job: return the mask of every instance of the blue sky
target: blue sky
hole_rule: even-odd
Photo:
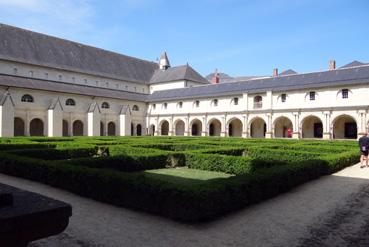
[[[166,50],[173,66],[188,63],[205,76],[217,69],[232,76],[253,75],[269,75],[276,66],[280,71],[291,68],[299,72],[319,71],[328,68],[328,59],[335,59],[339,67],[354,60],[369,62],[369,1],[363,0],[323,0],[301,0],[297,1],[287,0],[254,1],[222,0],[180,0],[117,0],[113,1],[83,0],[0,0],[0,22],[25,28],[133,56],[149,60],[155,61],[162,51]]]

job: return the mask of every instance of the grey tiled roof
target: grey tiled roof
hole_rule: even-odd
[[[148,83],[154,72],[158,68],[158,64],[153,62],[143,60],[127,56],[93,47],[70,41],[6,25],[0,23],[0,59],[3,59],[57,68],[112,78],[116,79],[142,83]]]
[[[155,83],[167,82],[181,80],[187,80],[206,84],[210,83],[190,66],[188,65],[184,65],[182,66],[173,67],[166,69],[168,70],[159,70],[161,69],[156,70],[153,76],[150,81],[150,84]]]
[[[280,73],[279,75],[283,76],[287,75],[291,75],[298,74],[297,72],[291,69],[287,69],[289,70],[286,70]]]
[[[147,96],[146,94],[135,93],[131,92],[116,90],[94,87],[68,83],[56,82],[38,79],[33,79],[21,77],[2,75],[0,73],[0,86],[7,86],[11,87],[32,89],[50,91],[64,93],[76,94],[90,96],[110,98],[130,100],[137,101],[145,101]]]
[[[369,84],[369,65],[360,67],[319,72],[265,78],[248,81],[229,83],[214,84],[203,86],[160,91],[156,91],[147,97],[149,102],[196,98],[213,97],[231,95],[240,95],[243,93],[260,93],[268,90],[277,91],[283,91],[299,89],[320,88],[334,86],[346,86],[358,84]]]
[[[367,65],[366,63],[363,63],[359,61],[355,60],[345,65],[340,67],[341,68],[347,68],[360,66]]]

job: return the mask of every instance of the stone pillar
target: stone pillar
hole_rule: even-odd
[[[265,138],[273,138],[273,132],[272,119],[272,115],[273,114],[269,113],[267,115],[267,121],[266,126],[267,124],[266,128],[267,126],[266,130],[267,129],[265,136]]]
[[[364,110],[359,110],[358,113],[358,121],[357,125],[358,137],[359,138],[364,135],[367,131],[366,120],[366,111]]]
[[[205,116],[204,118],[203,116],[203,121],[202,132],[202,136],[208,136],[208,127],[207,120],[207,116]]]
[[[29,112],[30,111],[26,110],[25,126],[25,136],[30,136],[30,119]]]
[[[88,124],[88,136],[100,136],[100,114],[99,114],[95,112],[88,112],[87,120]]]
[[[332,129],[331,128],[330,117],[331,113],[328,111],[324,112],[323,113],[324,117],[323,128],[323,139],[332,139],[333,137]]]
[[[2,101],[0,107],[0,137],[13,137],[14,135],[14,104],[9,93],[7,93],[9,92],[5,93],[3,97],[5,97]]]
[[[175,134],[175,129],[173,121],[173,117],[172,115],[169,119],[169,127],[168,136],[174,136]]]
[[[157,116],[155,119],[155,124],[156,122],[155,127],[156,125],[154,136],[158,136],[160,132],[159,131],[159,119]]]
[[[49,109],[47,114],[48,118],[47,119],[48,137],[61,137],[62,135],[62,124],[63,118],[62,111],[55,109]]]
[[[190,129],[189,124],[189,116],[184,118],[185,125],[184,136],[190,136],[190,132],[189,127]]]
[[[119,117],[118,122],[119,136],[130,136],[131,134],[131,122],[130,115],[128,114],[120,114]]]
[[[294,120],[293,129],[292,138],[297,139],[301,138],[300,137],[299,124],[299,113],[297,112],[293,112]]]
[[[226,117],[227,115],[223,116],[222,115],[221,130],[220,136],[222,137],[224,137],[228,136],[228,127],[226,121]]]
[[[247,138],[249,137],[248,126],[248,114],[245,114],[241,117],[243,117],[242,130],[242,136],[243,138]]]

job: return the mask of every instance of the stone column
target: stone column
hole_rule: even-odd
[[[2,100],[0,107],[0,137],[13,137],[14,135],[14,104],[9,93],[8,92],[4,94],[5,99]]]
[[[202,132],[202,136],[208,136],[208,127],[207,120],[207,116],[203,117],[202,116],[203,121]]]
[[[364,110],[359,110],[358,113],[358,125],[357,123],[358,138],[359,138],[364,135],[364,132],[365,134],[367,130],[366,121],[366,111]]]
[[[184,136],[190,136],[189,127],[189,116],[184,118],[185,125]]]
[[[299,124],[299,112],[293,112],[294,120],[293,129],[292,138],[297,139],[301,138],[300,137]]]
[[[242,136],[243,138],[247,138],[249,137],[248,126],[248,114],[245,114],[241,117],[243,117],[242,130]]]
[[[175,131],[174,128],[175,128],[174,125],[173,121],[173,117],[172,115],[169,119],[169,129],[168,136],[174,136]]]
[[[221,131],[220,135],[221,137],[225,137],[228,136],[228,127],[226,121],[227,115],[223,116],[222,115]]]
[[[267,121],[266,126],[267,124],[266,128],[267,126],[266,130],[267,129],[265,136],[265,138],[273,138],[273,131],[272,127],[273,129],[272,122],[272,115],[273,114],[269,113],[267,115]]]
[[[326,112],[323,112],[324,117],[323,128],[323,139],[329,139],[333,138],[333,135],[330,121],[331,113],[328,111],[324,111]]]

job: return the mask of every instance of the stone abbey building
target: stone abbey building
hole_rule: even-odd
[[[0,24],[0,137],[25,136],[101,136],[114,135],[118,136],[143,135],[204,136],[229,136],[267,138],[315,138],[334,139],[356,138],[368,129],[369,113],[369,65],[356,61],[337,69],[334,61],[330,61],[328,70],[301,74],[293,72],[279,74],[275,69],[272,76],[253,78],[243,78],[219,84],[219,75],[215,73],[211,83],[188,65],[171,67],[166,53],[162,54],[159,62],[152,62],[53,37],[6,25]]]

